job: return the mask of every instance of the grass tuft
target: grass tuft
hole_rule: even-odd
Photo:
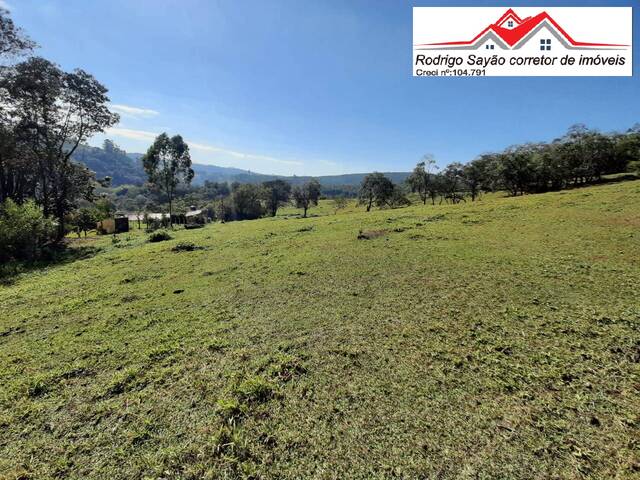
[[[243,402],[250,403],[263,403],[274,397],[276,393],[276,386],[270,381],[258,375],[248,377],[235,387],[234,392],[238,399]]]

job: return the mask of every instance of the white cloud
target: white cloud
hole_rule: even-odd
[[[240,152],[221,148],[209,145],[196,143],[188,141],[190,148],[209,152],[226,154],[236,158],[245,159],[261,160],[271,162],[292,165],[303,165],[303,163],[299,161],[287,160],[280,159],[268,156]]]
[[[5,0],[0,0],[0,8],[3,8],[7,10],[11,10],[12,8],[10,4]]]
[[[159,115],[158,111],[152,109],[148,109],[130,106],[122,104],[111,104],[111,109],[120,114],[124,116],[130,117],[141,118],[146,118],[153,117]]]
[[[333,166],[339,166],[339,164],[335,162],[321,159],[322,160],[318,160],[318,162],[324,164],[324,165]]]
[[[206,144],[193,142],[186,140],[191,149],[225,155],[244,160],[255,160],[290,165],[302,166],[303,162],[291,160],[286,160],[268,156],[241,152],[222,148]],[[159,134],[154,132],[123,128],[114,127],[107,129],[106,134],[114,136],[123,137],[135,140],[153,141]]]
[[[149,140],[153,141],[157,136],[158,134],[153,132],[123,128],[112,127],[112,128],[107,129],[106,134],[109,135],[128,138],[136,140]]]

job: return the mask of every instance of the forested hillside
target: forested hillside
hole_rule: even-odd
[[[112,185],[117,186],[126,184],[135,185],[142,185],[146,180],[146,175],[140,162],[131,158],[125,151],[121,149],[110,140],[105,140],[103,148],[93,147],[86,145],[80,145],[74,154],[73,159],[83,164],[96,173],[97,178],[111,177],[111,181]]]

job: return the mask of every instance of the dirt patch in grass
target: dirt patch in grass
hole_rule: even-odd
[[[179,243],[172,247],[171,250],[173,252],[189,252],[197,250],[202,250],[205,248],[200,246],[199,246],[192,242],[179,242]]]
[[[358,240],[369,240],[385,236],[388,232],[387,230],[360,230],[357,237]]]

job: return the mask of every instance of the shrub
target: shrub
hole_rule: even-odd
[[[0,204],[0,261],[17,260],[34,260],[41,255],[43,246],[54,237],[55,231],[52,221],[44,216],[41,209],[32,200],[20,205],[8,198],[4,203]]]
[[[149,236],[149,242],[155,243],[156,242],[166,241],[171,239],[172,238],[170,234],[166,231],[164,230],[159,230],[152,232]]]

